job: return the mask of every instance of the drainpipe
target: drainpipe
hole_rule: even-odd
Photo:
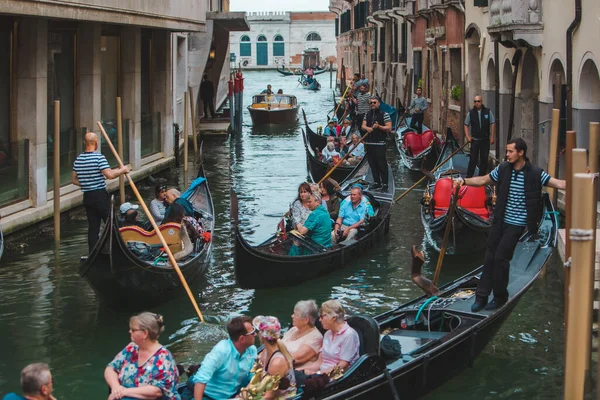
[[[566,43],[567,67],[567,96],[566,127],[567,131],[573,129],[573,113],[572,104],[573,82],[573,37],[574,33],[578,28],[581,22],[582,16],[582,0],[575,0],[575,17],[571,24],[567,30]]]
[[[495,68],[494,72],[496,85],[494,97],[495,97],[495,111],[494,109],[496,125],[495,130],[496,131],[495,144],[496,160],[499,162],[502,158],[500,152],[500,132],[501,126],[500,119],[500,104],[499,81],[500,77],[499,46],[499,40],[494,40],[494,50]]]
[[[513,58],[512,63],[514,70],[512,78],[512,92],[511,99],[510,112],[508,126],[507,143],[512,137],[513,129],[515,112],[516,90],[516,86],[519,68],[520,60],[522,54],[521,50],[517,50]]]

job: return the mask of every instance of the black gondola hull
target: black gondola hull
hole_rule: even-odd
[[[298,117],[298,106],[288,109],[275,109],[271,110],[263,109],[255,109],[250,106],[247,107],[251,117],[253,125],[292,125],[297,123]]]

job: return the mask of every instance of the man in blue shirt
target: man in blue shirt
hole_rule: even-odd
[[[83,203],[88,221],[88,240],[89,252],[91,253],[98,240],[101,222],[107,220],[109,216],[110,206],[109,196],[106,190],[106,184],[105,179],[112,179],[129,172],[132,169],[126,165],[115,170],[111,169],[105,157],[101,154],[97,152],[99,144],[97,135],[92,132],[87,132],[84,138],[85,150],[76,159],[73,165],[72,178],[73,184],[80,186],[83,193]]]
[[[220,341],[205,357],[199,369],[191,379],[194,386],[194,400],[200,400],[205,399],[212,400],[229,399],[233,397],[244,387],[249,383],[251,376],[250,371],[257,356],[257,349],[254,344],[257,331],[252,324],[252,318],[245,316],[239,316],[234,318],[229,322],[227,327],[229,339]]]
[[[23,393],[23,396],[14,393],[10,393],[4,396],[3,400],[24,400],[28,399],[45,400],[56,400],[52,394],[53,390],[53,379],[50,371],[48,365],[41,363],[27,365],[21,372],[21,376],[20,381]]]
[[[332,234],[332,239],[335,243],[340,238],[345,238],[346,241],[352,239],[358,234],[358,227],[363,224],[367,216],[371,218],[374,214],[374,210],[368,201],[363,198],[362,188],[360,186],[356,186],[351,189],[350,196],[342,201],[337,220],[336,220]]]
[[[412,113],[410,128],[414,128],[418,133],[422,133],[422,127],[424,116],[425,111],[428,107],[428,103],[426,99],[422,97],[422,89],[417,87],[416,92],[416,97],[414,98],[409,106],[409,109]]]
[[[531,164],[526,156],[527,144],[522,138],[514,138],[506,144],[506,155],[507,161],[499,165],[488,175],[456,180],[454,185],[481,186],[496,184],[497,188],[497,200],[494,212],[493,224],[488,238],[486,254],[480,280],[477,289],[475,302],[471,308],[472,312],[478,312],[484,309],[492,311],[502,307],[508,301],[509,295],[508,291],[510,262],[519,239],[525,229],[534,234],[537,230],[543,211],[541,192],[544,185],[557,189],[566,189],[566,184],[564,180],[559,180],[549,176],[545,171]],[[488,298],[492,291],[494,295],[493,299],[488,305]]]

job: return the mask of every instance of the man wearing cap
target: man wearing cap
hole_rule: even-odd
[[[338,239],[345,238],[344,241],[353,239],[358,233],[358,228],[364,223],[366,218],[374,216],[374,211],[371,205],[363,196],[363,190],[361,184],[356,184],[351,188],[350,196],[343,200],[340,206],[339,214],[334,226],[332,234],[332,241],[336,243]]]
[[[392,123],[389,114],[380,110],[380,99],[376,96],[372,96],[369,101],[370,111],[365,116],[362,125],[362,130],[369,134],[364,140],[366,145],[367,157],[374,181],[374,185],[370,186],[370,189],[377,189],[381,188],[384,192],[388,190],[388,166],[386,157],[387,135],[392,129]]]
[[[326,136],[331,136],[336,137],[338,134],[338,128],[337,124],[338,120],[335,116],[328,121],[328,125],[324,128],[323,135]]]
[[[143,224],[137,220],[139,206],[128,202],[125,203],[121,204],[120,209],[121,218],[120,221],[122,226],[136,226],[143,227]]]
[[[188,388],[193,387],[193,399],[198,400],[206,399],[210,400],[231,399],[244,387],[249,383],[251,376],[250,371],[257,356],[257,349],[254,344],[257,330],[252,324],[252,318],[245,316],[239,316],[233,318],[227,325],[229,339],[221,340],[205,357],[199,369],[188,381]]]
[[[79,155],[73,164],[72,179],[73,184],[80,186],[83,193],[83,203],[88,221],[88,242],[89,252],[91,253],[98,240],[101,222],[107,220],[109,216],[110,204],[105,179],[114,179],[121,175],[126,174],[132,169],[128,166],[123,166],[116,169],[111,169],[106,159],[101,153],[97,153],[99,143],[97,135],[92,132],[87,132],[84,138],[85,148],[84,152]]]

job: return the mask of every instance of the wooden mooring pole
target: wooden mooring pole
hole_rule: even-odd
[[[568,335],[569,298],[570,276],[569,258],[571,253],[571,242],[569,236],[569,230],[571,227],[571,219],[573,184],[572,186],[573,175],[572,151],[576,146],[576,131],[567,131],[566,134],[565,170],[566,189],[565,202],[565,267],[564,271],[565,275],[565,290],[564,294],[565,298],[565,336]]]
[[[54,227],[54,237],[56,242],[60,242],[60,174],[60,101],[56,100],[54,102],[54,140],[53,175],[53,183]]]
[[[553,177],[557,177],[557,171],[558,141],[560,122],[560,109],[552,109],[552,120],[550,141],[550,145],[548,163],[548,174]],[[553,188],[548,187],[547,191],[553,204],[556,206],[557,198],[557,190]]]
[[[122,113],[122,106],[120,97],[116,97],[117,119],[117,149],[119,157],[123,160],[123,153],[124,149],[123,138]],[[119,190],[120,202],[121,204],[125,202],[125,179],[123,175],[119,175]]]

